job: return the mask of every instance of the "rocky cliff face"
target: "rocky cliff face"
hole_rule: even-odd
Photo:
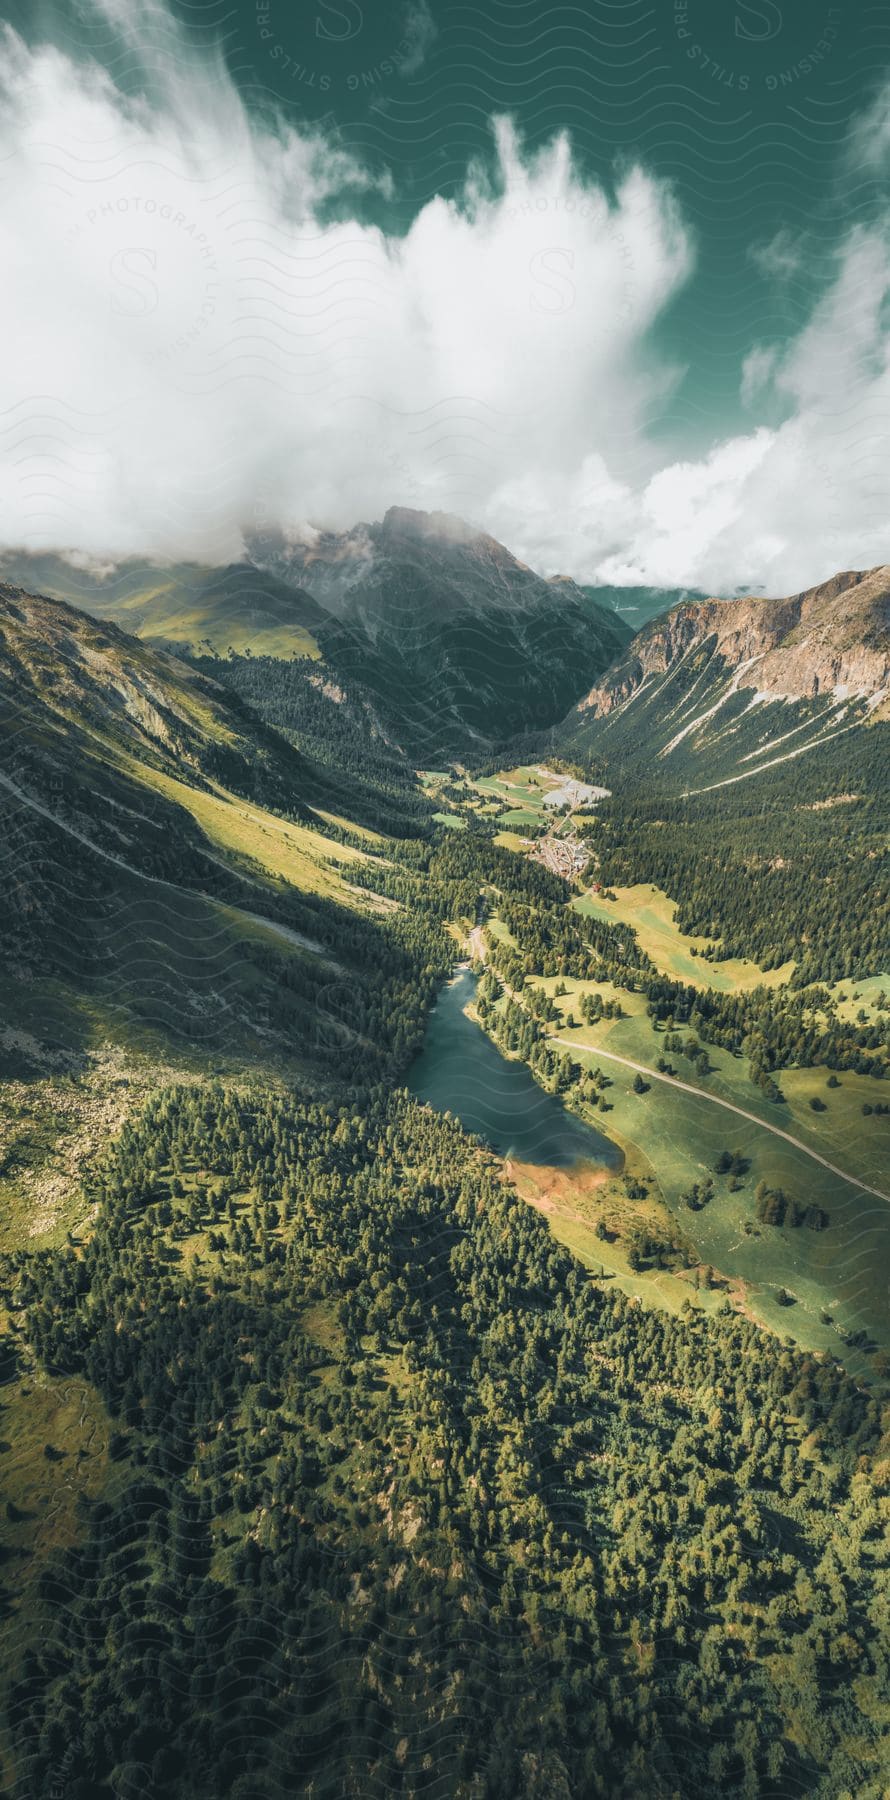
[[[550,604],[556,599],[582,605],[585,594],[565,576],[548,581],[517,559],[503,544],[454,515],[393,506],[378,523],[361,523],[344,533],[311,533],[305,542],[291,542],[276,534],[249,546],[257,561],[301,586],[338,617],[366,616],[414,598],[417,609],[433,603],[440,618],[475,610],[522,610]]]
[[[835,745],[845,755],[854,734],[890,717],[890,565],[863,572],[842,572],[817,587],[787,598],[685,601],[645,627],[554,733],[555,749],[580,762],[691,792],[755,777],[761,772]]]
[[[890,695],[890,564],[869,571],[841,573],[815,588],[785,599],[749,598],[681,604],[645,628],[634,639],[626,655],[580,703],[580,708],[603,718],[632,697],[645,684],[668,675],[700,648],[707,652],[709,684],[719,677],[728,677],[732,691],[750,691],[764,699],[807,700],[832,697],[838,701],[861,699],[878,709],[885,706]]]
[[[484,748],[522,733],[553,725],[630,641],[630,628],[612,609],[598,606],[569,578],[546,579],[524,564],[494,538],[451,515],[395,507],[375,524],[360,524],[345,533],[314,533],[296,544],[279,534],[251,543],[251,554],[265,570],[298,586],[328,613],[328,624],[317,633],[322,652],[337,676],[366,687],[390,735],[422,766],[447,756]]]

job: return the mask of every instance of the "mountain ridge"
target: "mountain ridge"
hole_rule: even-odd
[[[845,700],[850,689],[860,698],[886,698],[890,688],[890,564],[869,570],[840,572],[814,587],[780,599],[747,597],[728,600],[685,601],[642,628],[632,641],[626,661],[639,664],[640,678],[669,671],[679,658],[714,635],[714,653],[739,674],[738,685],[776,699],[804,700],[831,692]],[[607,670],[606,680],[579,703],[579,708],[605,716],[618,702]],[[844,596],[850,603],[846,633],[832,610]],[[622,697],[630,698],[635,684],[627,677]],[[879,627],[883,631],[884,645],[878,641]]]
[[[553,726],[628,643],[632,630],[612,609],[598,606],[571,578],[546,579],[524,564],[497,540],[451,515],[391,507],[381,521],[342,532],[309,533],[300,543],[275,530],[248,540],[249,561],[217,571],[184,564],[167,569],[140,564],[111,571],[76,568],[59,558],[29,558],[13,551],[0,558],[0,574],[41,589],[183,653],[316,659],[335,685],[362,695],[381,735],[421,766],[504,743],[520,731]]]

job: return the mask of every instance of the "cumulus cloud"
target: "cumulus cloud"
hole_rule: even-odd
[[[764,353],[757,364],[746,363],[747,384],[767,389],[787,414],[777,429],[761,428],[718,446],[702,462],[677,462],[656,474],[637,497],[625,496],[625,546],[600,564],[601,576],[618,581],[686,583],[720,592],[733,591],[741,583],[779,592],[796,590],[844,567],[864,567],[890,560],[890,337],[887,318],[890,295],[890,236],[885,230],[856,228],[838,251],[834,278],[803,331],[783,353]]]
[[[221,66],[197,71],[160,4],[129,10],[118,0],[100,0],[119,49],[107,68],[73,64],[55,47],[29,49],[7,32],[0,146],[8,176],[0,206],[6,277],[0,287],[0,330],[18,354],[4,366],[0,442],[0,530],[6,542],[73,546],[97,555],[236,555],[244,534],[262,523],[344,525],[398,502],[486,514],[495,491],[539,466],[570,481],[586,457],[608,448],[624,470],[637,466],[645,416],[673,377],[641,352],[646,333],[691,266],[690,243],[667,188],[630,169],[613,199],[579,177],[565,137],[529,158],[508,121],[496,122],[494,167],[471,169],[458,199],[433,198],[400,238],[346,215],[343,196],[386,178],[356,167],[334,142],[248,117]]]
[[[109,34],[103,66],[6,35],[0,78],[0,153],[7,178],[0,193],[0,330],[8,347],[0,383],[0,537],[7,544],[71,549],[86,557],[236,557],[254,533],[274,523],[293,534],[378,517],[391,503],[456,511],[489,528],[539,568],[592,580],[701,585],[798,585],[839,565],[886,555],[886,343],[881,309],[888,278],[887,242],[879,232],[852,234],[840,252],[834,283],[797,342],[782,353],[753,346],[742,378],[747,404],[787,421],[714,446],[698,461],[674,458],[650,429],[681,373],[654,354],[651,330],[690,274],[694,245],[669,188],[638,167],[627,170],[610,196],[580,174],[565,136],[531,155],[508,120],[495,121],[491,165],[469,169],[461,195],[430,199],[401,237],[368,223],[368,200],[390,177],[357,164],[334,139],[247,114],[219,58],[196,58],[159,0],[94,0]]]

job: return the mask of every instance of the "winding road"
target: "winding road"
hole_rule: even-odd
[[[890,1204],[890,1195],[859,1181],[791,1134],[719,1096],[713,1095],[679,1078],[653,1069],[629,1058],[604,1049],[597,1045],[586,1044],[552,1033],[548,1040],[577,1050],[584,1049],[597,1057],[617,1063],[654,1081],[660,1081],[728,1111],[783,1140],[858,1191],[869,1194]]]

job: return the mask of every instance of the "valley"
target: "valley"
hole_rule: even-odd
[[[782,1783],[870,1793],[883,1757],[876,1556],[890,1362],[885,1289],[890,1253],[890,1046],[881,806],[887,724],[866,698],[844,738],[814,741],[791,788],[760,760],[755,781],[700,795],[698,769],[726,773],[751,742],[730,697],[722,749],[699,721],[683,738],[683,703],[619,742],[616,705],[571,709],[588,677],[572,646],[583,615],[602,695],[626,687],[627,628],[608,657],[588,596],[542,580],[481,534],[399,510],[294,562],[280,545],[251,630],[243,572],[103,576],[137,638],[88,612],[12,585],[0,588],[0,802],[4,848],[0,1149],[0,1334],[6,1482],[3,1785],[42,1800],[61,1768],[77,1799],[136,1791],[193,1800],[427,1788],[431,1756],[450,1796],[715,1793],[715,1732],[726,1793],[780,1792]],[[457,624],[446,658],[399,700],[421,646],[404,633],[397,681],[391,636],[411,594]],[[538,687],[529,712],[520,686],[504,708],[463,632],[468,608]],[[228,649],[188,635],[217,608],[245,629]],[[532,651],[550,604],[569,634],[554,663]],[[846,624],[842,653],[872,680],[874,646],[857,659]],[[691,661],[686,599],[678,655]]]
[[[0,1800],[890,1800],[890,12],[873,4],[514,1],[0,0],[0,1571]]]
[[[696,1074],[699,1047],[665,1063],[665,1036],[632,982],[627,985],[526,974],[519,992],[507,982],[504,1001],[540,1017],[535,995],[546,1000],[542,1044],[564,1046],[578,1075],[605,1069],[608,1111],[605,1126],[695,1252],[689,1259],[700,1281],[703,1268],[716,1269],[735,1292],[735,1302],[771,1329],[824,1352],[841,1355],[858,1374],[869,1370],[862,1343],[890,1353],[883,1275],[890,1252],[890,1114],[872,1112],[886,1091],[881,1080],[847,1071],[830,1079],[830,1070],[804,1067],[783,1073],[781,1104],[767,1098],[737,1056],[709,1043],[706,1075]],[[502,1120],[481,1069],[476,1082],[472,1037],[465,1038],[465,1074],[438,1043],[434,1015],[415,1092],[459,1116],[503,1154],[507,1145],[520,1161],[544,1160],[510,1146],[510,1113]],[[768,984],[749,964],[708,966],[663,920],[670,909],[661,897],[656,930],[641,946],[660,972],[683,981],[687,963],[702,985],[721,993],[769,992],[782,985],[779,971]],[[788,1196],[793,1207],[821,1209],[825,1222],[820,1230],[764,1228],[756,1219],[754,1200],[759,1183]],[[576,1216],[570,1186],[564,1207],[550,1208],[555,1229],[572,1219],[574,1249],[584,1246],[587,1263],[602,1262],[595,1228],[615,1195],[606,1185],[593,1202],[586,1231]],[[520,952],[522,944],[497,915],[497,894],[491,893],[489,919],[471,935],[477,962],[487,963],[487,946]],[[715,1183],[714,1171],[720,1155],[742,1143],[746,1178]],[[556,1065],[537,1075],[546,1092],[574,1091]],[[586,1003],[610,998],[621,1016],[578,1019]],[[594,917],[615,917],[614,902],[579,899],[572,904]],[[599,1121],[598,1100],[570,1101],[590,1124]],[[690,1212],[686,1197],[701,1186],[708,1196]],[[449,994],[449,1010],[456,1010],[460,983]],[[644,1092],[634,1092],[634,1077],[644,1078]],[[488,1022],[497,1037],[498,1012]],[[534,1141],[533,1109],[527,1124]]]

